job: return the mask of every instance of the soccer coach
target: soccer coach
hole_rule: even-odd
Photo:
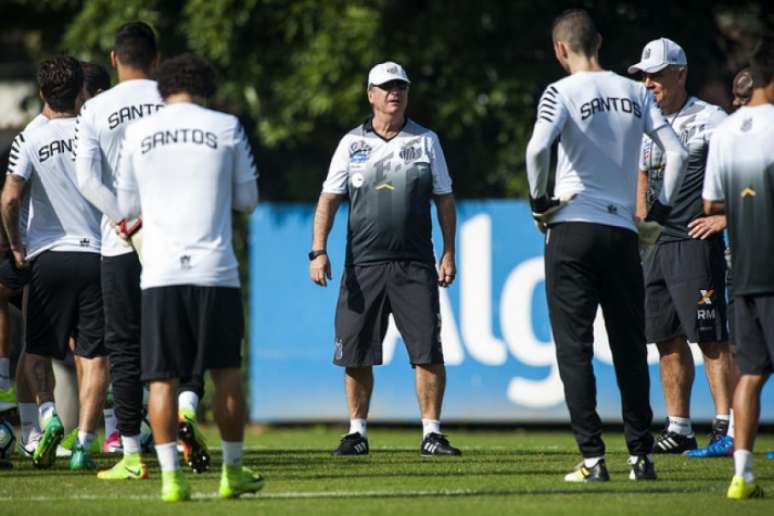
[[[315,214],[313,242],[310,254],[310,278],[319,285],[326,286],[331,273],[325,245],[336,210],[346,196],[350,205],[345,266],[336,314],[334,364],[345,367],[346,394],[351,418],[349,431],[333,455],[360,455],[369,453],[366,422],[373,385],[372,366],[382,364],[382,345],[391,313],[406,343],[411,363],[416,371],[416,387],[423,425],[423,439],[420,447],[422,455],[460,455],[440,432],[440,415],[445,383],[445,371],[440,334],[441,327],[438,286],[446,287],[453,282],[455,275],[455,254],[454,244],[456,217],[450,177],[437,135],[405,117],[410,82],[404,69],[396,63],[386,62],[374,66],[369,73],[367,92],[373,115],[342,138],[334,154]],[[437,272],[431,237],[431,202],[434,198],[443,237],[444,249]]]
[[[547,225],[545,243],[546,290],[558,364],[573,428],[584,462],[564,479],[568,481],[602,481],[610,479],[604,461],[605,446],[601,437],[601,422],[596,410],[596,389],[593,368],[593,324],[599,304],[602,308],[621,396],[624,426],[633,481],[657,478],[651,458],[653,439],[649,431],[652,420],[644,327],[644,291],[635,221],[636,167],[643,132],[663,147],[667,157],[663,188],[645,220],[663,223],[670,211],[669,205],[684,175],[687,154],[645,86],[600,68],[597,54],[602,40],[587,12],[573,9],[560,15],[554,22],[552,34],[556,57],[569,76],[548,86],[540,99],[533,134],[527,148],[527,167],[533,215],[541,225]],[[560,136],[555,193],[559,199],[550,199],[546,192],[551,144]]]

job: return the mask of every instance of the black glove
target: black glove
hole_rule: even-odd
[[[665,225],[668,219],[671,212],[672,208],[669,206],[664,205],[657,200],[655,200],[649,210],[645,218],[645,222],[656,222],[662,225]]]

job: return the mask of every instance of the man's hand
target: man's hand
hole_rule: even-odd
[[[309,272],[311,280],[315,283],[323,287],[327,287],[327,280],[333,279],[332,278],[330,262],[327,254],[322,254],[310,262]]]
[[[12,246],[11,251],[14,257],[14,259],[18,268],[23,269],[29,268],[29,263],[26,258],[26,247],[19,245],[21,246]]]
[[[699,218],[692,221],[688,224],[689,234],[693,239],[705,239],[724,230],[727,224],[726,217],[725,215],[712,215],[705,217]]]
[[[546,232],[547,226],[550,220],[557,211],[577,196],[577,193],[572,193],[556,198],[549,198],[545,195],[538,198],[529,198],[533,218],[537,227],[542,233]]]
[[[138,217],[134,219],[124,219],[117,223],[115,227],[117,232],[119,236],[125,240],[130,241],[132,236],[138,231],[142,228],[142,221],[141,217]]]
[[[442,287],[447,287],[452,284],[456,276],[456,272],[455,259],[453,253],[444,253],[439,263],[438,272],[438,284]]]

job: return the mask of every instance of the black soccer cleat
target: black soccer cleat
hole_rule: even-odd
[[[331,454],[334,456],[369,455],[369,446],[367,438],[358,432],[354,432],[343,436],[339,445]]]
[[[674,454],[682,454],[698,447],[697,441],[694,434],[684,435],[669,431],[665,429],[656,437],[653,449],[653,453]]]
[[[639,457],[629,459],[629,462],[631,469],[628,479],[637,481],[644,480],[656,480],[657,476],[654,463],[646,456],[637,456]]]
[[[462,455],[462,452],[458,449],[450,445],[448,439],[442,434],[433,432],[428,434],[422,441],[420,449],[421,451],[421,455],[428,456],[457,456]]]
[[[589,468],[585,466],[584,462],[579,463],[573,472],[565,475],[564,480],[568,482],[590,482],[609,481],[610,479],[608,471],[606,467],[604,459],[600,459],[595,465]]]

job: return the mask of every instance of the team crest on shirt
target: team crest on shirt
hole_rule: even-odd
[[[360,163],[366,162],[370,158],[371,148],[363,139],[358,141],[354,142],[350,145],[349,152],[350,160],[351,162]]]
[[[748,118],[743,121],[743,122],[740,128],[742,132],[748,132],[752,127],[753,123],[752,118]]]
[[[358,173],[353,174],[351,178],[352,186],[355,188],[359,188],[364,184],[365,180],[363,174],[358,172]]]
[[[189,255],[184,255],[179,257],[180,265],[182,270],[189,270],[191,267],[191,256]]]

